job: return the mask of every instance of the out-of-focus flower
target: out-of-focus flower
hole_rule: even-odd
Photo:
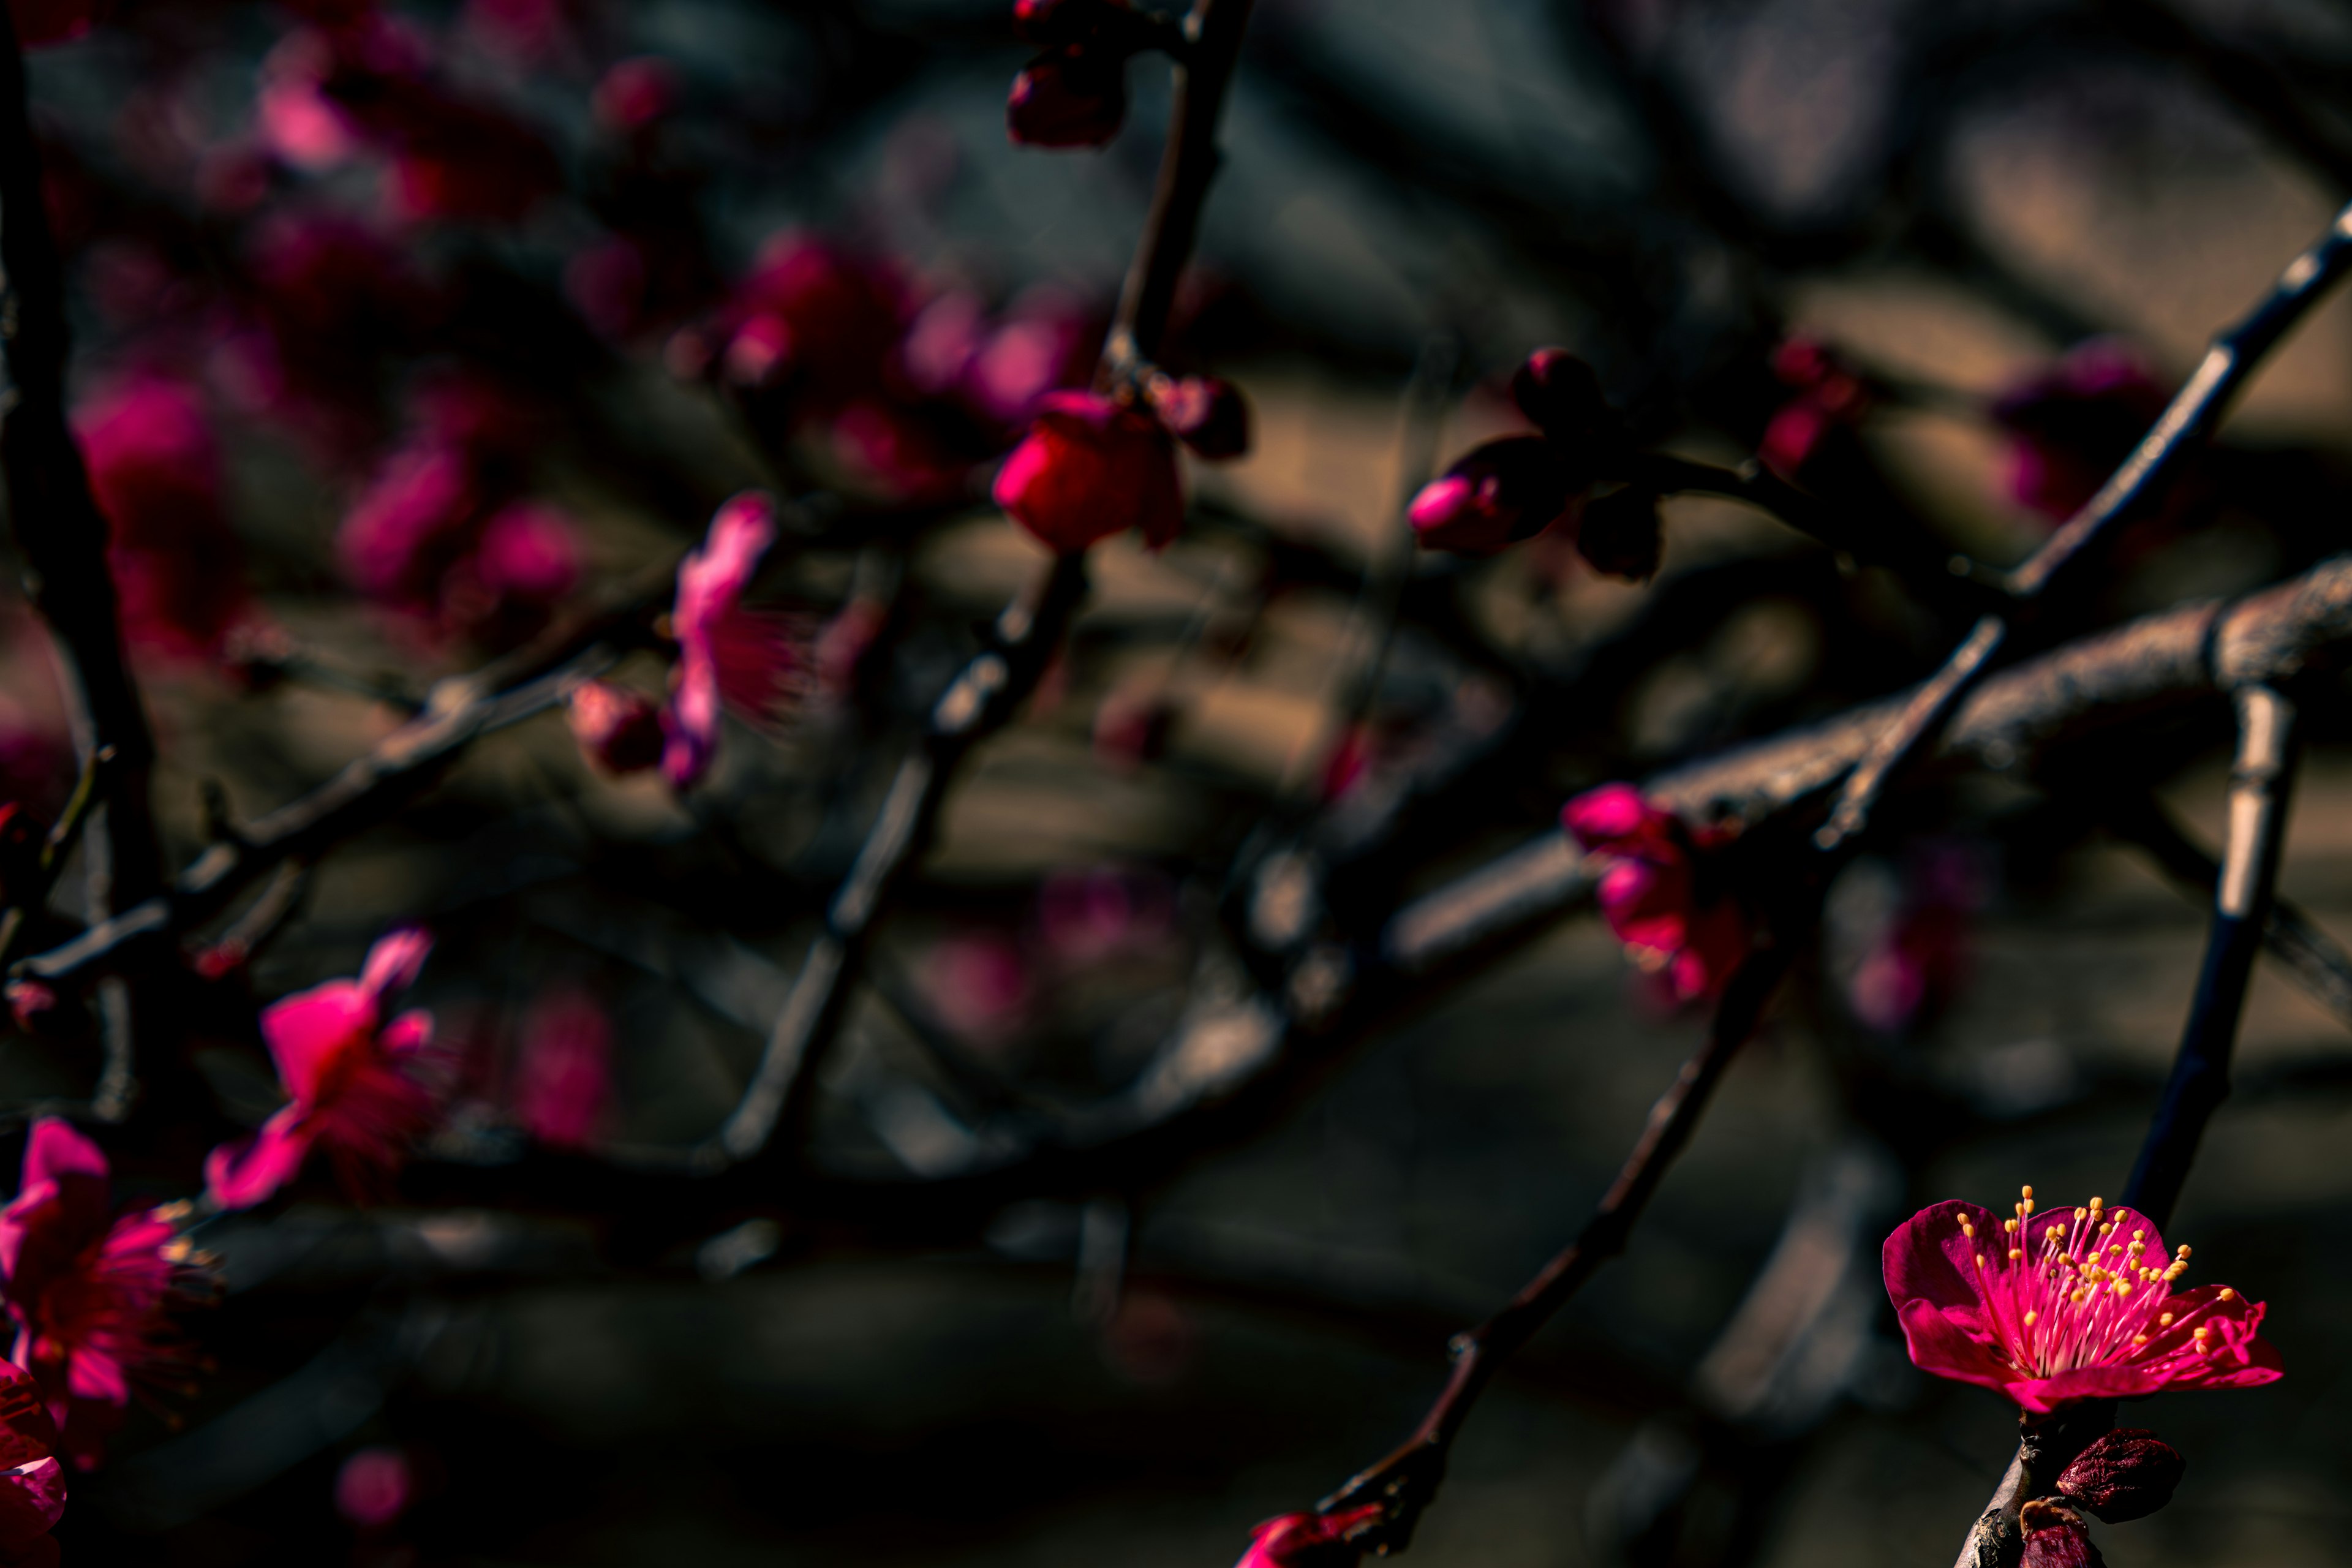
[[[59,1437],[35,1378],[22,1369],[0,1362],[0,1563],[8,1568],[56,1568],[60,1552],[49,1532],[62,1516],[67,1500],[67,1470],[57,1456]]]
[[[20,47],[36,47],[75,40],[89,32],[101,9],[95,0],[7,0],[10,17]]]
[[[1235,386],[1217,377],[1171,377],[1163,374],[1152,376],[1147,391],[1154,408],[1167,428],[1198,456],[1212,460],[1229,460],[1245,455],[1251,444],[1251,418],[1247,402]]]
[[[791,619],[745,607],[740,598],[775,535],[774,504],[764,495],[748,491],[720,505],[702,544],[680,563],[671,628],[680,648],[669,699],[660,713],[666,742],[662,768],[674,787],[683,790],[700,781],[717,754],[721,702],[755,721],[774,721],[791,710],[806,664],[803,641]]]
[[[605,1008],[586,992],[566,986],[541,995],[523,1021],[511,1099],[516,1120],[535,1141],[552,1148],[582,1148],[594,1143],[604,1131],[612,1100],[613,1028]]]
[[[779,233],[764,244],[751,270],[737,287],[719,324],[726,342],[719,360],[729,378],[743,385],[781,385],[789,381],[793,395],[814,413],[834,412],[877,386],[900,334],[906,316],[905,290],[895,271],[878,261],[806,231]]]
[[[2117,1428],[2101,1436],[2064,1468],[2054,1484],[2059,1491],[2105,1522],[2120,1523],[2146,1517],[2164,1507],[2170,1500],[2185,1471],[2185,1460],[2179,1453],[2147,1428]]]
[[[2037,1415],[2076,1399],[2140,1395],[2171,1389],[2242,1387],[2270,1383],[2284,1375],[2279,1355],[2258,1333],[2266,1309],[2227,1287],[2207,1286],[2175,1294],[2173,1284],[2186,1269],[2189,1247],[2168,1255],[2155,1225],[2127,1208],[2106,1209],[2097,1197],[2085,1206],[2036,1215],[2030,1185],[2008,1220],[1974,1205],[1947,1200],[1920,1212],[1891,1234],[1883,1249],[1884,1278],[1915,1363],[1933,1374],[1993,1388]]]
[[[262,1032],[290,1101],[268,1120],[257,1136],[214,1149],[205,1171],[212,1199],[224,1209],[246,1208],[264,1201],[296,1175],[313,1151],[324,1152],[347,1192],[361,1197],[378,1190],[438,1115],[441,1096],[425,1077],[433,1068],[431,1016],[418,1009],[383,1018],[386,996],[413,984],[432,942],[423,931],[404,928],[374,943],[357,979],[334,980],[272,1004],[261,1013]]]
[[[407,1509],[415,1495],[415,1479],[409,1459],[399,1448],[373,1445],[352,1452],[339,1469],[333,1488],[336,1510],[348,1521],[362,1530],[380,1530],[395,1521]]]
[[[1092,393],[1059,392],[1046,395],[1029,432],[1001,469],[992,491],[996,502],[1034,537],[1056,551],[1076,551],[1130,528],[1139,529],[1150,548],[1164,547],[1181,529],[1183,503],[1171,440],[1162,425],[1139,409]]]
[[[933,945],[924,959],[920,981],[927,1005],[939,1020],[961,1036],[986,1042],[1000,1039],[1013,1030],[1026,1015],[1034,985],[1030,963],[1017,943],[999,932],[981,931],[947,937]]]
[[[1153,946],[1167,937],[1171,928],[1172,902],[1168,888],[1153,874],[1135,868],[1098,866],[1055,872],[1042,881],[1034,906],[1037,932],[1043,955],[1058,964],[1077,969],[1123,952]]]
[[[599,680],[586,680],[572,690],[567,700],[567,717],[573,734],[591,761],[608,773],[622,776],[652,767],[661,760],[666,741],[656,704],[645,696],[627,688]]]
[[[1045,53],[1032,60],[1016,77],[1007,101],[1006,123],[1009,136],[1015,143],[1046,148],[1100,147],[1115,139],[1123,123],[1127,106],[1125,56],[1093,48],[1075,48]]]
[[[139,1210],[116,1215],[110,1205],[109,1164],[100,1148],[62,1120],[37,1120],[28,1137],[19,1190],[0,1215],[0,1267],[9,1315],[17,1329],[11,1359],[31,1373],[77,1466],[91,1468],[137,1387],[184,1383],[193,1363],[172,1321],[173,1310],[207,1299],[206,1277],[161,1211]]]
[[[677,72],[668,62],[657,57],[645,56],[623,59],[608,68],[599,81],[591,100],[597,118],[603,124],[625,134],[640,134],[660,122],[675,110],[680,94]]]
[[[101,389],[76,412],[76,432],[86,456],[93,493],[111,526],[110,563],[116,584],[125,637],[134,647],[184,661],[217,659],[232,628],[251,612],[238,543],[225,517],[218,452],[201,403],[188,384],[159,374],[137,372]]]
[[[1563,808],[1562,826],[1587,851],[1610,859],[1595,893],[1603,918],[1639,968],[1663,977],[1675,997],[1685,1002],[1717,994],[1748,953],[1748,924],[1734,900],[1725,895],[1707,896],[1696,873],[1697,843],[1680,819],[1652,805],[1631,784],[1614,784],[1579,796]]]
[[[1949,1002],[1960,988],[1969,966],[1969,921],[1985,900],[1979,873],[1966,845],[1947,843],[1920,845],[1903,868],[1901,900],[1874,930],[1846,985],[1848,1002],[1858,1020],[1881,1034],[1900,1034]]]
[[[1081,302],[1065,291],[1048,287],[1030,289],[1012,301],[1000,321],[979,335],[961,369],[960,385],[965,405],[992,427],[1010,429],[1030,419],[1048,394],[1082,385],[1093,364],[1092,346],[1099,334]]]
[[[1333,1513],[1306,1512],[1283,1515],[1260,1524],[1254,1531],[1252,1543],[1236,1568],[1351,1568],[1361,1560],[1366,1548],[1349,1538],[1378,1521],[1383,1510],[1381,1504],[1371,1503]]]
[[[1766,468],[1785,480],[1796,483],[1832,433],[1858,425],[1874,400],[1872,387],[1861,374],[1840,361],[1825,344],[1800,336],[1784,342],[1775,352],[1771,364],[1775,374],[1795,395],[1773,415],[1759,445],[1759,457]]]
[[[1416,494],[1407,511],[1418,545],[1461,554],[1490,554],[1545,530],[1567,514],[1571,498],[1581,487],[1581,478],[1561,448],[1542,437],[1528,436],[1495,439],[1475,448]]]
[[[2002,394],[1991,405],[1991,418],[2011,435],[2009,477],[2011,494],[2021,505],[2052,520],[2064,520],[2088,502],[2148,430],[2169,401],[2169,393],[2135,350],[2121,341],[2102,338],[2077,344],[2053,367]]]

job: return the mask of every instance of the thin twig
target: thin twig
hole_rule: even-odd
[[[2121,1200],[2160,1228],[2168,1223],[2208,1121],[2229,1090],[2230,1063],[2254,959],[2272,902],[2298,745],[2293,703],[2271,687],[2252,686],[2238,693],[2239,739],[2231,792],[2228,843],[2202,968],[2174,1067]]]
[[[2270,350],[2314,307],[2352,262],[2352,206],[2347,206],[2326,234],[2288,265],[2270,292],[2244,318],[2218,336],[2198,368],[2127,458],[2087,503],[2006,578],[2008,594],[2025,606],[2047,601],[2055,586],[2076,572],[2100,537],[2157,497],[2192,451],[2210,435],[2231,399]],[[1817,841],[1826,852],[1860,834],[1886,782],[1924,754],[1968,692],[1990,672],[2011,631],[2007,618],[1988,616],[1974,630],[1851,774]]]

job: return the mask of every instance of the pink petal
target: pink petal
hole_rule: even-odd
[[[378,1049],[387,1057],[396,1058],[412,1057],[429,1052],[434,1039],[434,1021],[430,1012],[423,1009],[413,1009],[398,1016],[383,1027],[377,1037]]]
[[[665,742],[662,762],[664,775],[675,789],[685,790],[699,781],[715,759],[719,732],[719,701],[715,664],[707,652],[684,655],[675,673],[676,685],[660,715]]]
[[[264,1201],[294,1177],[308,1153],[313,1134],[295,1106],[288,1106],[271,1117],[255,1138],[216,1147],[208,1156],[205,1167],[207,1186],[214,1202],[223,1209],[244,1209]]]
[[[1962,1235],[1960,1223],[1964,1215],[1979,1235],[2001,1236],[2001,1221],[1981,1206],[1948,1199],[1919,1212],[1891,1233],[1882,1249],[1883,1275],[1889,1296],[1899,1310],[1906,1301],[1916,1299],[1937,1308],[1981,1312],[1983,1304],[1973,1266],[1974,1245]]]
[[[408,927],[386,934],[372,947],[363,964],[358,985],[373,998],[379,999],[389,991],[404,989],[414,984],[433,944],[429,933],[419,928]]]
[[[1998,1355],[1979,1329],[1973,1328],[1963,1315],[1941,1310],[1916,1297],[1901,1303],[1897,1314],[1912,1361],[1921,1371],[2013,1394],[2017,1373]]]
[[[773,501],[760,492],[744,492],[723,503],[715,514],[703,544],[681,563],[673,613],[673,633],[686,647],[706,638],[719,616],[737,601],[776,535]]]
[[[1666,814],[1650,806],[1634,785],[1620,783],[1604,785],[1570,800],[1562,809],[1562,827],[1589,850],[1615,840],[1654,835],[1669,820]]]
[[[68,1174],[83,1174],[104,1180],[110,1174],[107,1160],[96,1144],[62,1119],[43,1117],[36,1121],[28,1140],[22,1174],[26,1185],[52,1180]]]

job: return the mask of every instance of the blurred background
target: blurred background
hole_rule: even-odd
[[[1164,553],[1106,543],[1070,647],[1018,722],[976,754],[853,1000],[814,1124],[806,1201],[741,1213],[485,1202],[469,1178],[520,1147],[685,1146],[729,1114],[812,931],[929,704],[1045,554],[985,503],[987,479],[1044,391],[1085,382],[1149,199],[1169,94],[1159,61],[1131,64],[1127,130],[1098,153],[1012,146],[1004,97],[1027,55],[997,0],[151,3],[31,58],[51,205],[74,283],[77,407],[163,760],[155,798],[174,858],[314,786],[413,715],[426,690],[674,560],[730,492],[767,485],[799,503],[757,595],[800,653],[788,697],[749,717],[694,793],[599,770],[552,713],[483,742],[423,802],[268,893],[293,911],[259,952],[197,952],[205,998],[117,1156],[120,1185],[158,1199],[191,1193],[206,1129],[257,1123],[276,1102],[252,1004],[343,973],[389,925],[422,918],[440,941],[417,993],[463,1060],[451,1117],[393,1203],[353,1209],[326,1183],[207,1231],[228,1295],[191,1327],[213,1365],[192,1394],[137,1410],[58,1531],[70,1561],[173,1564],[1217,1564],[1400,1441],[1443,1379],[1445,1337],[1492,1310],[1573,1233],[1699,1031],[1587,911],[1512,934],[1367,1030],[1275,1030],[1235,931],[1236,887],[1275,844],[1312,858],[1337,941],[1362,942],[1401,901],[1546,832],[1563,798],[1833,713],[1928,671],[1964,628],[1948,607],[1732,502],[1670,500],[1655,578],[1609,580],[1549,536],[1487,561],[1414,555],[1399,508],[1433,466],[1519,421],[1503,388],[1529,348],[1575,349],[1654,447],[1769,467],[1883,528],[2011,563],[2092,491],[2203,350],[2352,195],[2352,8],[2336,0],[1259,0],[1226,121],[1226,154],[1166,360],[1242,385],[1256,416],[1246,458],[1192,468],[1188,532]],[[1413,1559],[1454,1565],[1942,1563],[2010,1458],[2006,1403],[1912,1371],[1878,1284],[1879,1240],[1925,1203],[2119,1189],[2186,1014],[2205,909],[2115,827],[2150,788],[2201,843],[2219,845],[2229,717],[2218,705],[1908,794],[1624,1257],[1505,1373],[1475,1418]],[[2208,1279],[2269,1300],[2284,1383],[2127,1411],[2189,1457],[2172,1510],[2099,1535],[2112,1563],[2352,1563],[2352,1445],[2326,1412],[2352,1364],[2352,1060],[2342,1019],[2261,969],[2238,1091],[2215,1125],[2174,1227]],[[2277,580],[2337,549],[2352,493],[2352,321],[2339,300],[2303,324],[2168,504],[2116,551],[2082,627]],[[2283,885],[2321,924],[2352,935],[2352,727],[2333,678],[2318,684]],[[47,635],[16,601],[0,632],[0,781],[53,814],[73,773]],[[86,1096],[92,1056],[71,1038],[0,1038],[0,1093]],[[653,650],[620,677],[659,693]]]

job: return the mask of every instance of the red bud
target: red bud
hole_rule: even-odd
[[[1251,445],[1251,418],[1248,405],[1237,388],[1217,377],[1154,377],[1148,391],[1151,402],[1162,421],[1174,435],[1199,456],[1211,460],[1231,459],[1244,455]]]
[[[1573,491],[1582,489],[1583,476],[1559,448],[1539,437],[1517,437],[1486,442],[1455,463],[1445,475],[1423,488],[1410,505],[1409,518],[1420,545],[1463,554],[1490,554],[1542,531],[1560,515]]]
[[[2168,1503],[2185,1470],[2185,1458],[2148,1429],[2124,1429],[2109,1432],[2083,1452],[2057,1479],[2057,1489],[2095,1517],[2109,1523],[2130,1521],[2150,1515]]]
[[[1007,106],[1007,131],[1015,143],[1051,148],[1101,146],[1115,138],[1123,121],[1126,106],[1124,57],[1093,51],[1074,50],[1041,55],[1015,78]]]
[[[2087,1528],[2077,1513],[2054,1499],[2028,1500],[2021,1510],[2021,1525],[2024,1532],[2024,1548],[2019,1568],[2104,1568],[2104,1559],[2090,1539]]]
[[[1512,394],[1522,412],[1555,441],[1572,441],[1584,437],[1607,422],[1612,413],[1592,368],[1585,362],[1562,348],[1546,348],[1536,350],[1513,375]]]

